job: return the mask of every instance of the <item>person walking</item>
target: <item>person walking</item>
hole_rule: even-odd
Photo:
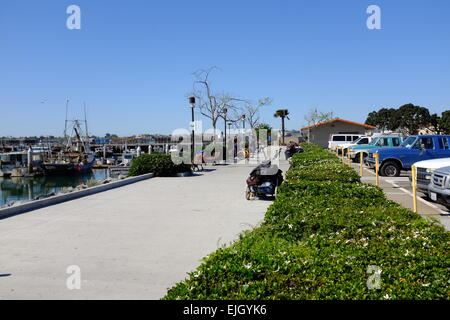
[[[235,164],[237,162],[238,150],[238,139],[236,135],[234,138],[234,160]]]

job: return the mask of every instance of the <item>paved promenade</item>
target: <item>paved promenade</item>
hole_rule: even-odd
[[[256,225],[263,219],[270,201],[246,201],[244,195],[245,181],[253,165],[240,166],[230,165],[213,167],[214,171],[202,173],[198,176],[183,178],[155,178],[117,189],[39,210],[4,220],[0,220],[0,299],[158,299],[165,295],[167,289],[184,278],[201,263],[200,259],[212,252],[220,246],[236,239],[239,233]],[[66,271],[71,264],[81,267],[81,290],[69,290],[65,284],[69,275]],[[281,170],[287,171],[287,165],[283,160]]]

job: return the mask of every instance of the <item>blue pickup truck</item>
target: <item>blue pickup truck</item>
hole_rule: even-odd
[[[390,177],[398,177],[402,170],[410,170],[412,165],[419,161],[442,158],[450,158],[450,136],[444,135],[419,135],[408,137],[399,148],[386,148],[374,150],[371,151],[366,159],[366,163],[373,169],[375,166],[375,161],[374,154],[379,153],[380,175]]]

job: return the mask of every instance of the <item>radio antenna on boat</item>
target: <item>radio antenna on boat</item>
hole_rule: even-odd
[[[85,130],[86,138],[89,139],[88,127],[87,120],[86,106],[86,102],[84,102],[84,108],[85,124]]]
[[[67,137],[67,128],[68,118],[67,120],[68,116],[68,110],[69,100],[67,97],[66,104],[66,112],[65,123],[64,138],[66,141]]]

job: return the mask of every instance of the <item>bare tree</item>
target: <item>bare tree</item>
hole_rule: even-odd
[[[198,106],[202,115],[211,120],[215,132],[217,126],[217,122],[222,112],[222,108],[217,102],[217,98],[213,95],[210,82],[210,76],[213,70],[218,69],[217,67],[212,67],[207,70],[202,69],[198,70],[193,74],[196,79],[193,86],[193,95],[196,97]]]
[[[327,112],[322,112],[315,108],[316,109],[311,109],[307,115],[303,118],[307,121],[308,125],[315,125],[321,122],[323,122],[331,120],[334,118],[334,113],[333,111]]]
[[[217,67],[212,67],[206,70],[200,69],[193,74],[197,80],[194,83],[192,94],[196,97],[198,106],[202,115],[211,120],[211,123],[214,130],[214,136],[216,136],[216,129],[220,118],[228,119],[231,121],[237,121],[237,119],[233,119],[235,114],[238,109],[239,104],[247,102],[245,100],[236,98],[230,94],[224,93],[215,93],[212,88],[210,79],[211,73],[215,70],[220,69]]]
[[[245,121],[249,124],[251,129],[255,128],[260,122],[260,109],[264,106],[271,105],[273,101],[271,98],[267,97],[265,98],[260,100],[256,103],[247,102],[244,107],[242,111],[243,111],[243,115],[245,115]]]

